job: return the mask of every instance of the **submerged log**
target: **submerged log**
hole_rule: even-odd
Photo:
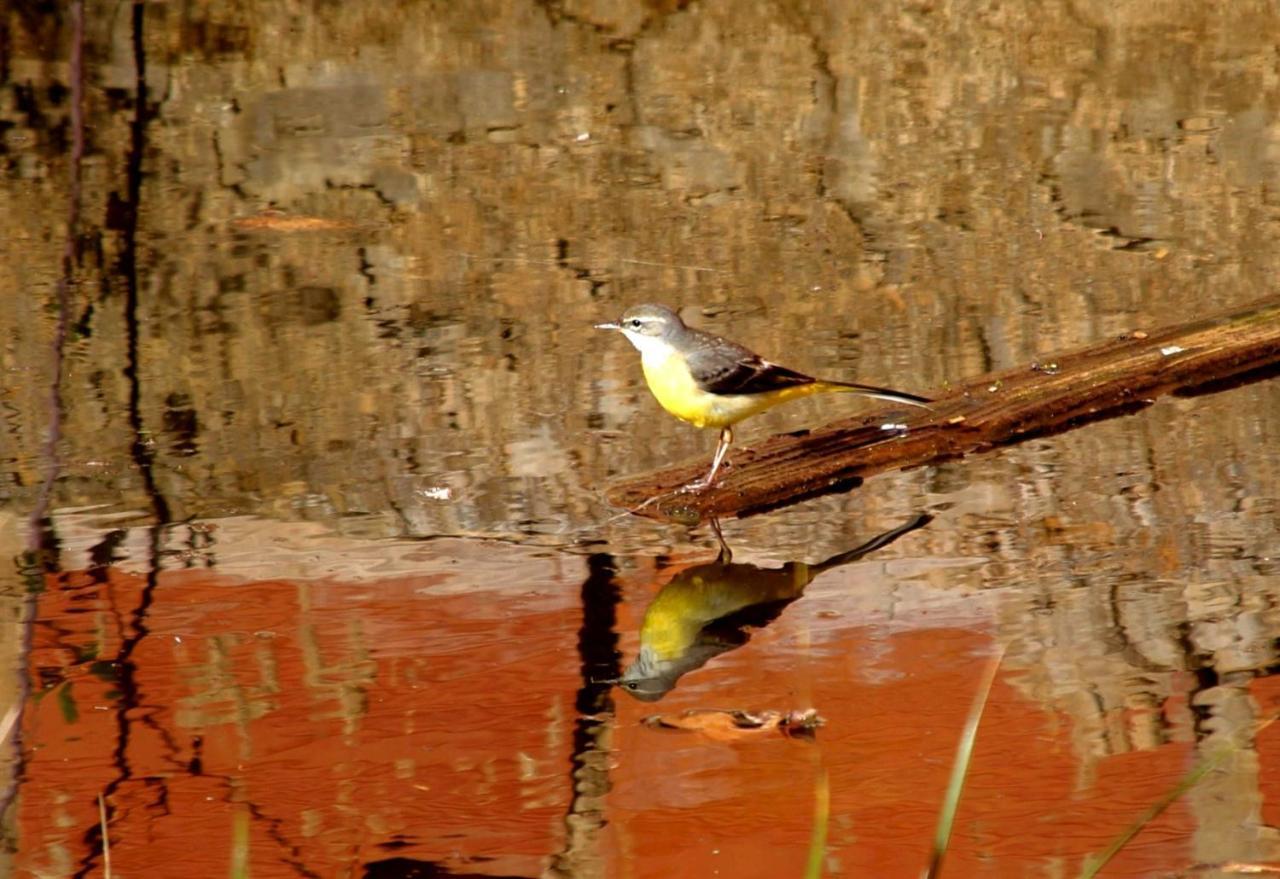
[[[1151,330],[1135,330],[1112,339],[1023,366],[978,377],[933,394],[936,402],[930,412],[890,407],[814,429],[773,436],[753,447],[733,448],[731,465],[708,490],[683,492],[679,489],[706,473],[707,459],[626,479],[607,491],[609,502],[648,517],[688,522],[714,516],[745,516],[855,487],[866,477],[879,472],[914,467],[983,452],[1141,410],[1164,394],[1192,395],[1210,393],[1280,374],[1280,298],[1273,298],[1188,323]]]

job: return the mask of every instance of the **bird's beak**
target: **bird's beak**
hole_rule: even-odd
[[[621,330],[621,325],[616,322],[607,322],[594,325],[594,328],[600,330]]]

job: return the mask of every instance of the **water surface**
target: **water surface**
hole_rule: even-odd
[[[944,873],[956,876],[1069,877],[1207,758],[1215,769],[1140,832],[1103,876],[1209,876],[1279,860],[1277,689],[1280,397],[1272,379],[967,459],[878,477],[852,492],[723,526],[731,570],[711,529],[643,521],[604,502],[611,479],[710,453],[715,439],[663,414],[643,387],[634,350],[590,327],[640,301],[660,301],[797,369],[921,392],[1133,329],[1178,322],[1275,294],[1278,160],[1273,10],[1263,4],[1002,4],[576,2],[521,4],[85,4],[83,24],[20,2],[0,16],[0,217],[0,474],[0,541],[12,562],[0,585],[11,626],[0,640],[0,691],[15,723],[5,753],[4,869],[17,876],[103,875],[100,794],[117,876],[802,876],[821,788],[830,790],[825,875],[912,876],[924,865],[957,739],[984,667],[1003,651]],[[653,728],[643,720],[710,708],[819,713],[814,737]],[[801,401],[743,425],[742,442],[859,411],[855,399]],[[923,515],[930,521],[842,565],[811,569]],[[643,689],[620,685],[647,647],[662,664]]]

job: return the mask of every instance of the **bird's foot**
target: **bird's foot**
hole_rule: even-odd
[[[708,489],[714,484],[717,473],[727,470],[732,466],[731,462],[726,460],[711,469],[705,476],[684,485],[676,490],[676,494],[685,493],[701,492]]]

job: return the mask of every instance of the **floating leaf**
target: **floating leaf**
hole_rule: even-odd
[[[651,728],[695,732],[717,741],[735,741],[773,736],[780,733],[784,736],[812,738],[816,729],[825,722],[814,709],[784,712],[769,710],[758,712],[749,712],[738,709],[690,709],[676,715],[651,715],[642,719],[641,723]]]

